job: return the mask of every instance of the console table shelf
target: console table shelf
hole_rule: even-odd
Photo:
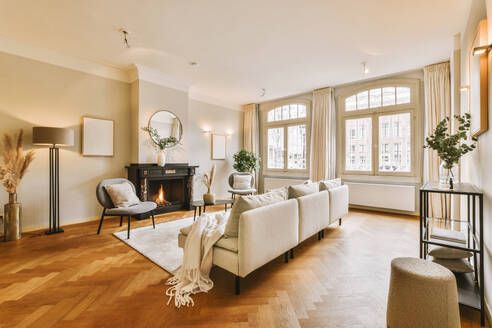
[[[483,194],[480,189],[471,184],[463,183],[455,184],[454,189],[440,189],[437,182],[429,182],[420,189],[420,240],[419,244],[420,250],[420,258],[426,259],[429,251],[429,245],[439,246],[468,251],[473,253],[472,259],[474,272],[465,274],[455,274],[457,280],[459,299],[459,303],[480,310],[481,316],[481,324],[483,327],[485,323],[484,312],[484,260],[483,256],[484,252],[483,245]],[[467,211],[467,216],[465,220],[455,219],[450,219],[451,215],[448,211],[448,207],[451,208],[453,195],[459,195],[459,197],[466,197]],[[465,238],[464,242],[457,242],[439,239],[431,237],[431,227],[444,228],[449,230],[460,231],[464,234]],[[445,209],[444,218],[435,218],[429,216],[429,208],[430,204],[429,199],[433,193],[444,195],[444,207]]]

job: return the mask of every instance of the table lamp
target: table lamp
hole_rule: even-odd
[[[74,132],[72,129],[51,127],[33,127],[33,145],[50,145],[49,161],[50,169],[49,175],[50,177],[50,184],[49,189],[50,201],[49,214],[50,212],[49,230],[44,232],[47,234],[51,234],[60,233],[64,231],[60,226],[59,209],[59,146],[73,146],[74,142]]]

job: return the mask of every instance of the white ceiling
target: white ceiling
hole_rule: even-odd
[[[0,0],[0,36],[11,40],[124,69],[133,64],[145,65],[189,84],[192,92],[232,103],[245,103],[268,100],[314,89],[418,68],[448,58],[452,47],[452,37],[464,29],[471,0],[249,0],[245,1],[225,0],[82,0]],[[120,27],[129,30],[130,49],[123,47]],[[370,71],[368,75],[362,74],[361,61],[367,61]],[[198,68],[187,65],[191,61],[199,62]],[[262,88],[266,88],[266,96],[260,97]]]

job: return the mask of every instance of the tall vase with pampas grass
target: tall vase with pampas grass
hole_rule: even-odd
[[[215,163],[211,168],[209,175],[205,174],[203,176],[203,182],[204,184],[207,188],[207,192],[203,196],[204,203],[208,205],[211,204],[215,204],[215,195],[211,190],[215,175],[215,168],[216,170]]]
[[[17,137],[5,134],[3,138],[3,149],[1,149],[1,154],[3,161],[0,165],[0,180],[9,194],[9,202],[4,207],[4,235],[5,241],[16,240],[21,239],[21,224],[22,206],[17,200],[17,188],[19,185],[34,157],[34,152],[30,151],[24,154],[23,147],[23,132],[21,129]]]

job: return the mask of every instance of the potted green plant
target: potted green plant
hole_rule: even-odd
[[[21,238],[21,226],[22,206],[17,200],[17,189],[29,166],[34,158],[34,151],[29,151],[24,156],[23,145],[23,132],[21,129],[17,138],[4,134],[3,147],[1,154],[3,158],[3,162],[0,166],[0,180],[9,194],[9,202],[4,207],[4,235],[5,241],[13,240],[17,240]]]
[[[162,167],[165,166],[166,160],[166,149],[176,145],[178,141],[175,137],[171,136],[166,138],[160,136],[156,129],[149,126],[150,127],[142,127],[142,131],[148,132],[154,142],[154,145],[159,149],[157,160],[158,165]]]
[[[449,124],[451,124],[451,118],[447,117],[440,122],[436,127],[432,135],[426,138],[426,143],[423,148],[434,149],[441,160],[440,171],[440,188],[446,188],[453,189],[453,179],[455,174],[454,170],[459,161],[462,156],[476,148],[476,143],[477,139],[473,136],[471,144],[466,142],[471,125],[471,115],[467,113],[461,116],[457,115],[453,116],[459,123],[457,130],[454,134],[450,134]]]
[[[233,163],[233,168],[239,172],[247,172],[251,173],[258,168],[259,158],[252,152],[242,149],[233,155],[234,165]]]

